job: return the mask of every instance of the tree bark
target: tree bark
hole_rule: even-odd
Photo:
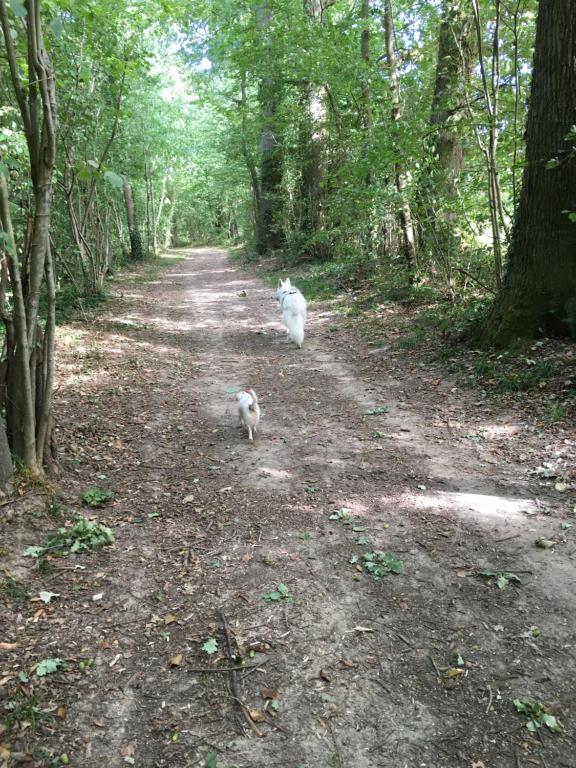
[[[458,123],[464,111],[464,101],[463,84],[468,82],[471,76],[474,52],[473,37],[473,23],[468,0],[444,0],[438,40],[438,52],[435,76],[434,91],[431,108],[430,124],[434,132],[434,144],[433,149],[436,160],[437,175],[436,184],[442,194],[451,197],[455,194],[455,187],[463,166],[463,148]]]
[[[260,190],[258,220],[260,225],[258,235],[257,250],[262,255],[281,248],[284,243],[284,236],[281,219],[282,207],[282,191],[281,187],[283,171],[282,162],[282,150],[277,121],[277,112],[280,99],[280,84],[274,75],[267,75],[261,78],[259,89],[259,98],[261,106],[260,163]],[[262,0],[256,9],[257,27],[261,35],[266,36],[270,34],[271,18],[271,10],[267,1]]]
[[[326,254],[326,243],[318,236],[323,228],[323,181],[325,170],[325,141],[326,95],[324,87],[313,82],[307,82],[302,87],[301,101],[303,109],[303,115],[300,123],[299,132],[301,159],[301,174],[300,185],[301,213],[300,229],[307,236],[306,249],[311,258],[323,258]],[[335,0],[303,0],[303,9],[308,21],[312,35],[317,35],[317,28],[323,24],[323,13]]]
[[[399,158],[395,163],[394,173],[396,190],[399,200],[399,207],[398,214],[402,235],[405,264],[409,282],[414,282],[417,266],[417,258],[416,241],[412,219],[411,208],[405,190],[404,166]],[[397,125],[401,116],[400,89],[394,45],[394,32],[391,0],[386,0],[384,14],[384,26],[386,49],[386,56],[388,65],[392,106],[391,107],[391,114],[393,133],[397,133]]]
[[[14,473],[11,453],[7,437],[6,426],[4,420],[0,417],[0,491],[6,495],[10,495],[14,489],[13,485]]]
[[[132,260],[143,260],[143,251],[141,235],[135,224],[134,202],[131,185],[126,181],[123,188],[129,237],[130,239],[130,252]]]
[[[506,345],[517,337],[533,337],[541,333],[576,336],[576,130],[576,0],[541,0],[537,22],[532,81],[526,132],[526,158],[518,209],[515,220],[504,281],[491,313],[480,328],[477,337],[484,344]]]
[[[458,182],[463,168],[464,156],[461,132],[459,123],[466,109],[466,88],[471,76],[475,52],[474,39],[474,25],[469,0],[444,0],[438,38],[438,49],[430,121],[432,136],[432,159],[421,178],[418,194],[418,206],[421,210],[420,227],[422,241],[428,252],[444,271],[452,295],[453,290],[452,265],[459,246],[454,235],[455,208],[458,198]]]
[[[22,83],[17,53],[14,48],[12,33],[4,0],[0,0],[0,21],[12,85],[19,108],[29,155],[29,169],[33,192],[32,232],[25,249],[23,263],[19,263],[10,216],[6,179],[0,180],[0,212],[3,228],[9,240],[7,255],[9,276],[13,293],[14,311],[11,319],[7,321],[7,338],[10,343],[7,374],[7,423],[12,450],[23,460],[32,476],[42,479],[46,445],[50,443],[52,395],[52,379],[47,361],[54,359],[53,309],[48,285],[48,315],[46,327],[42,330],[39,320],[40,297],[50,257],[49,232],[51,210],[52,182],[56,153],[56,137],[57,121],[54,72],[44,46],[39,0],[27,0],[23,20],[26,33],[27,86]]]

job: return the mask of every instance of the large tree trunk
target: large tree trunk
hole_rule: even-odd
[[[518,209],[513,232],[504,282],[491,313],[480,329],[481,342],[505,345],[517,337],[532,337],[540,333],[576,335],[576,203],[576,50],[576,0],[541,0],[537,23],[532,82],[526,130],[526,160]]]

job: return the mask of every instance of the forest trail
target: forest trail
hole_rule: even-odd
[[[7,568],[32,588],[59,594],[36,618],[24,615],[19,641],[36,660],[56,655],[66,661],[68,670],[38,680],[39,698],[66,709],[27,739],[82,768],[203,766],[210,751],[217,754],[217,768],[346,768],[481,768],[574,767],[574,645],[576,582],[574,541],[561,525],[571,512],[567,497],[513,459],[538,439],[512,416],[479,402],[478,393],[461,391],[440,371],[364,343],[325,307],[311,307],[302,351],[287,342],[273,289],[229,261],[224,250],[204,248],[182,251],[183,259],[151,284],[129,277],[116,281],[122,294],[93,330],[74,324],[61,339],[57,422],[69,505],[78,507],[78,493],[94,483],[114,490],[115,501],[97,513],[114,530],[116,543],[96,554],[56,560],[43,575],[17,554],[45,533],[46,518],[19,535]],[[565,726],[564,734],[531,736],[512,702],[517,696],[552,704]],[[261,431],[252,445],[238,427],[233,389],[253,386],[262,405]],[[403,572],[375,580],[361,567],[363,553],[392,552],[403,562]],[[248,666],[236,675],[242,705],[234,701],[227,672],[226,641],[220,610],[228,623],[232,646]],[[522,582],[501,589],[477,572],[516,573]],[[558,542],[552,551],[533,546],[539,536]],[[290,597],[266,601],[281,583]],[[218,653],[210,657],[201,646],[216,638]],[[5,528],[13,541],[18,515]]]

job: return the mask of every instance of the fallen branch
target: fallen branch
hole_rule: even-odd
[[[472,274],[466,270],[460,267],[455,267],[455,270],[465,275],[471,279],[481,287],[485,290],[489,292],[493,295],[497,295],[497,291],[490,287],[485,284]]]
[[[261,668],[261,665],[257,664],[253,664],[238,668],[236,667],[218,667],[212,668],[190,667],[185,667],[186,671],[196,673],[218,673],[239,672],[243,672],[246,670]]]
[[[237,677],[238,667],[232,666],[227,670],[230,675],[230,684],[232,697],[242,713],[250,728],[260,737],[264,736],[258,728],[251,717],[248,709],[241,699],[240,696]],[[232,650],[231,638],[228,623],[222,611],[218,611],[225,635],[227,656],[230,663],[234,664],[234,656]]]

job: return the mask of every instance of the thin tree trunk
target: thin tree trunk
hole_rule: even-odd
[[[399,209],[398,213],[402,235],[404,255],[407,273],[410,282],[414,281],[417,265],[416,240],[414,230],[410,205],[405,192],[404,164],[398,159],[395,163],[394,174],[396,191],[399,199]],[[391,107],[391,116],[394,133],[397,133],[397,125],[401,117],[400,89],[394,47],[394,32],[391,0],[386,0],[385,4],[384,23],[386,50],[386,56],[388,65],[392,106]],[[395,152],[398,156],[398,148]]]
[[[135,221],[134,203],[131,185],[126,180],[123,188],[130,244],[130,253],[133,260],[142,260],[143,254],[142,242],[139,230],[136,226]]]
[[[9,439],[13,449],[24,461],[33,477],[42,478],[43,447],[47,441],[39,431],[38,414],[51,407],[52,382],[44,379],[42,366],[38,364],[46,354],[53,354],[53,334],[42,332],[39,320],[39,302],[49,249],[49,229],[51,209],[52,181],[56,152],[56,131],[57,125],[54,72],[44,47],[39,0],[26,0],[26,16],[22,20],[26,33],[27,86],[21,79],[18,54],[15,50],[4,0],[0,0],[0,20],[13,90],[19,107],[29,155],[29,168],[34,204],[31,238],[25,249],[22,266],[17,262],[16,247],[8,206],[8,189],[4,179],[0,186],[3,227],[9,238],[8,260],[10,280],[14,298],[14,341],[12,360],[8,367],[7,389],[12,409],[8,423]],[[48,425],[46,436],[51,432]]]
[[[281,247],[284,243],[284,236],[281,219],[282,207],[282,152],[276,118],[280,97],[280,84],[274,76],[264,75],[259,84],[259,98],[261,106],[259,210],[258,217],[260,224],[259,241],[256,248],[260,254],[266,254]],[[267,0],[261,0],[256,10],[258,30],[264,38],[270,35],[272,12]]]
[[[454,289],[452,277],[453,259],[459,247],[453,232],[455,215],[454,210],[458,202],[458,182],[462,171],[464,158],[460,121],[465,108],[465,92],[471,76],[475,52],[474,39],[474,22],[469,0],[444,0],[438,39],[438,50],[430,118],[433,158],[430,166],[422,176],[418,197],[419,206],[422,210],[421,223],[422,238],[428,251],[444,270],[451,295]]]
[[[480,128],[476,129],[477,142],[484,156],[488,180],[488,194],[493,245],[495,279],[497,288],[501,288],[503,268],[502,247],[502,230],[509,240],[503,209],[497,158],[497,148],[499,135],[498,128],[499,91],[500,68],[499,61],[500,35],[500,0],[495,0],[495,8],[496,16],[493,28],[492,53],[490,80],[489,85],[482,48],[482,28],[478,0],[471,0],[476,32],[481,80],[488,119],[488,142],[485,141]]]
[[[247,132],[247,122],[246,111],[247,107],[246,90],[246,72],[242,71],[240,84],[241,96],[240,104],[241,116],[241,144],[242,152],[246,165],[250,179],[251,186],[254,217],[255,237],[257,244],[263,241],[262,224],[260,220],[260,184],[256,164],[251,154],[248,145]]]
[[[13,347],[8,361],[6,406],[7,410],[7,424],[11,437],[12,449],[36,475],[41,472],[36,459],[35,420],[34,400],[29,360],[30,356],[27,331],[26,308],[9,206],[8,190],[4,174],[0,173],[0,216],[3,230],[8,239],[5,246],[8,269],[13,296],[13,312],[12,319],[14,331]]]

